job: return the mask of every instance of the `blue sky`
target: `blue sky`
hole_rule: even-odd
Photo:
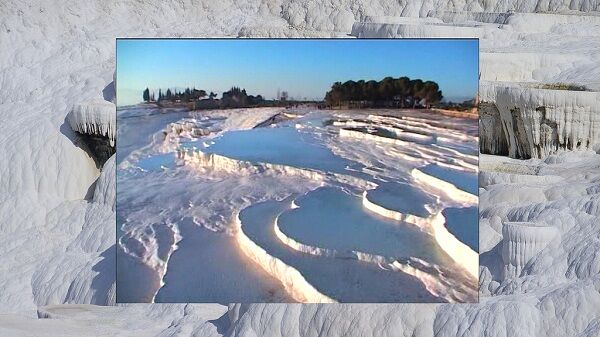
[[[290,96],[299,99],[322,99],[333,82],[352,80],[379,80],[387,76],[398,77],[402,76],[437,81],[446,99],[464,99],[475,96],[478,88],[478,40],[445,40],[441,39],[421,40],[388,39],[372,40],[350,39],[324,39],[320,40],[302,39],[261,40],[253,39],[213,39],[195,40],[173,39],[117,39],[117,99],[119,105],[135,104],[141,100],[142,90],[147,87],[154,89],[194,87],[219,94],[234,85],[245,88],[249,94],[260,94],[269,99],[276,96],[278,89],[288,91]]]

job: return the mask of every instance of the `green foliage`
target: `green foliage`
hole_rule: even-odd
[[[202,99],[207,96],[206,90],[200,90],[193,88],[186,88],[183,92],[179,92],[176,90],[173,92],[170,88],[165,91],[167,92],[163,94],[162,89],[159,88],[158,95],[158,102],[164,101],[177,102],[189,102],[198,100]],[[143,98],[146,102],[150,101],[154,101],[153,97],[154,93],[150,93],[148,88],[146,88],[143,93]],[[213,98],[217,96],[212,92]]]
[[[590,90],[587,87],[579,85],[563,83],[559,82],[560,83],[543,84],[539,86],[539,88],[544,89],[559,90],[580,91],[586,91]]]
[[[260,105],[264,100],[262,96],[260,95],[255,96],[247,94],[246,90],[238,87],[233,86],[228,92],[223,92],[221,102],[221,107],[247,107]]]
[[[439,103],[443,97],[438,84],[432,81],[426,81],[424,82],[420,79],[411,80],[407,77],[400,77],[396,79],[392,77],[386,77],[380,81],[370,80],[348,81],[343,83],[339,82],[335,82],[325,96],[325,101],[327,105],[332,107],[345,105],[363,107],[385,106],[394,107],[415,107],[423,100],[425,105],[430,105]]]
[[[162,105],[169,105],[169,103],[185,103],[194,110],[198,107],[207,108],[222,108],[245,107],[263,106],[268,105],[273,105],[273,102],[265,101],[262,95],[255,96],[247,94],[246,90],[242,88],[234,86],[228,91],[224,92],[221,100],[216,100],[217,94],[211,91],[209,95],[205,90],[193,88],[186,88],[182,91],[168,89],[164,93],[161,88],[158,91],[158,98],[157,102]],[[155,101],[153,92],[146,88],[143,92],[143,97],[144,101],[149,102]],[[210,99],[205,100],[206,96]]]

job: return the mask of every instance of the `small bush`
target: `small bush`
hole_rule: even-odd
[[[542,89],[559,90],[582,91],[588,91],[589,89],[584,86],[572,84],[562,83],[552,83],[548,84],[543,84],[538,87]]]

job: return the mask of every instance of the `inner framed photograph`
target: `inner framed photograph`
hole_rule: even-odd
[[[117,302],[214,303],[287,302],[316,303],[385,303],[478,302],[478,239],[478,89],[479,64],[478,39],[120,39],[116,41],[117,142],[116,146],[117,196]]]

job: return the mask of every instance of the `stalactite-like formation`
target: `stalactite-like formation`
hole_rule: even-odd
[[[116,114],[115,105],[110,102],[102,100],[96,100],[89,102],[75,105],[72,110],[67,116],[67,120],[72,129],[79,134],[87,146],[95,160],[98,167],[102,167],[107,160],[115,153],[116,149],[115,145],[116,129]]]
[[[559,235],[558,229],[543,223],[521,222],[505,222],[502,231],[503,236],[502,255],[502,259],[504,263],[504,279],[508,279],[518,277],[527,263],[553,240]]]

